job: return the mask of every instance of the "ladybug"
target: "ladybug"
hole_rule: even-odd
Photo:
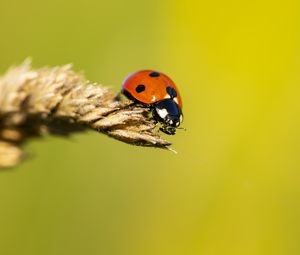
[[[150,108],[152,111],[154,119],[162,124],[160,129],[165,133],[173,136],[183,119],[182,108],[182,101],[175,83],[166,75],[162,73],[150,70],[142,70],[128,76],[123,83],[122,88],[122,93],[130,99],[145,106]]]

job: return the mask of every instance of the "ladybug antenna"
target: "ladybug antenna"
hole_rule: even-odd
[[[187,131],[187,129],[182,127],[181,127],[176,128],[184,131]]]

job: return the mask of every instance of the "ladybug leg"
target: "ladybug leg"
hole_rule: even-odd
[[[116,101],[121,101],[121,98],[122,94],[120,91],[113,100]]]
[[[163,125],[164,126],[160,127],[160,130],[165,133],[169,135],[175,135],[176,133],[176,128],[171,126]]]

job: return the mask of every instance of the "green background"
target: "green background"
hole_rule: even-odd
[[[286,0],[242,1],[237,0],[189,1],[146,1],[130,0],[126,1],[58,0],[47,1],[29,0],[0,0],[0,70],[2,74],[10,65],[20,63],[28,56],[33,57],[33,67],[60,65],[73,62],[75,70],[83,70],[89,80],[112,86],[117,92],[124,77],[137,70],[150,68],[167,73],[178,84],[183,100],[186,132],[180,130],[175,137],[168,137],[178,154],[156,149],[130,146],[94,132],[73,135],[70,139],[51,137],[29,141],[25,146],[30,155],[29,160],[17,167],[0,173],[0,254],[44,254],[104,254],[152,255],[201,254],[250,254],[300,254],[300,173],[300,100],[300,34],[299,1]]]

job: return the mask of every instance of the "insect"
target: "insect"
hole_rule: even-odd
[[[162,73],[150,70],[143,70],[132,74],[125,79],[122,86],[122,93],[129,98],[151,109],[155,120],[162,124],[160,128],[163,132],[170,135],[174,135],[176,131],[183,119],[182,108],[182,101],[175,83],[166,75]]]

